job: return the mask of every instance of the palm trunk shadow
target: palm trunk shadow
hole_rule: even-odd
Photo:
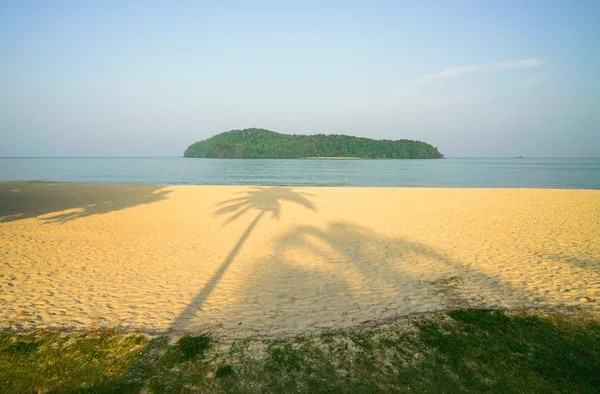
[[[221,265],[217,272],[216,272],[198,294],[178,317],[173,324],[171,328],[177,328],[185,318],[185,316],[194,315],[197,311],[201,309],[205,302],[212,292],[239,252],[247,239],[265,213],[265,211],[261,211],[247,228]]]

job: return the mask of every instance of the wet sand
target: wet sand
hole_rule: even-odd
[[[408,314],[465,307],[504,308],[579,306],[598,313],[600,305],[600,190],[489,189],[258,187],[72,184],[0,182],[0,329],[22,330],[38,328],[83,329],[108,326],[153,332],[191,332],[210,331],[227,338],[277,337],[348,328]]]

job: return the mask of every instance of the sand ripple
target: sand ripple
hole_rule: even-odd
[[[0,327],[7,329],[64,328],[80,329],[106,325],[160,332],[210,330],[227,337],[283,336],[345,328],[412,313],[463,307],[516,308],[530,306],[581,306],[597,312],[600,300],[600,191],[513,189],[462,189],[219,187],[192,186],[172,187],[29,183],[0,183]]]

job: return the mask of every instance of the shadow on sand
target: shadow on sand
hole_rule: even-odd
[[[347,222],[335,221],[323,228],[309,225],[296,226],[272,241],[273,250],[265,250],[265,257],[258,260],[251,273],[246,277],[236,306],[222,314],[223,321],[267,319],[275,325],[281,324],[275,331],[285,332],[285,325],[299,316],[310,316],[313,322],[344,320],[348,326],[365,322],[369,313],[375,319],[425,311],[474,307],[499,307],[517,305],[526,299],[540,306],[546,301],[540,292],[529,290],[523,285],[505,280],[494,272],[484,271],[471,262],[462,262],[450,257],[427,245],[402,238],[382,235],[371,229]],[[217,270],[170,326],[177,331],[183,331],[200,311],[242,249],[254,230],[265,216],[277,220],[281,216],[284,203],[293,203],[316,213],[316,208],[309,198],[309,194],[298,192],[288,187],[255,187],[234,198],[218,203],[214,215],[224,218],[224,227],[246,215],[255,215]],[[326,324],[312,329],[322,329]]]
[[[239,307],[228,313],[249,318],[268,315],[273,325],[265,331],[308,333],[334,327],[347,328],[369,322],[381,317],[386,318],[426,311],[481,307],[499,307],[490,303],[510,298],[516,301],[525,294],[536,296],[522,287],[488,274],[471,265],[453,259],[426,245],[401,238],[381,235],[370,229],[347,222],[332,222],[327,227],[297,226],[273,241],[274,248],[249,277]],[[306,326],[290,326],[290,320],[308,321]],[[245,311],[250,304],[256,306],[252,312]]]
[[[225,226],[251,211],[258,211],[257,215],[246,229],[219,268],[198,294],[178,317],[172,327],[181,327],[183,318],[194,314],[201,309],[206,300],[212,292],[238,254],[252,232],[264,215],[270,213],[272,219],[279,220],[282,209],[282,203],[287,202],[297,204],[309,210],[316,212],[316,206],[306,197],[312,194],[297,192],[289,187],[254,187],[247,191],[239,192],[241,196],[218,203],[214,216],[229,216],[222,225]]]
[[[170,191],[162,190],[164,186],[150,185],[112,184],[98,184],[30,182],[1,182],[0,187],[0,222],[8,222],[42,216],[45,223],[62,223],[79,218],[121,210],[143,204],[149,204],[163,200]]]

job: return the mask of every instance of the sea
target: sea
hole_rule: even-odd
[[[101,183],[136,183],[170,185],[254,185],[364,187],[437,187],[460,188],[543,188],[566,189],[600,189],[600,158],[450,158],[431,160],[368,160],[314,159],[198,159],[175,157],[153,157],[29,158],[0,158],[0,181],[94,182]]]

